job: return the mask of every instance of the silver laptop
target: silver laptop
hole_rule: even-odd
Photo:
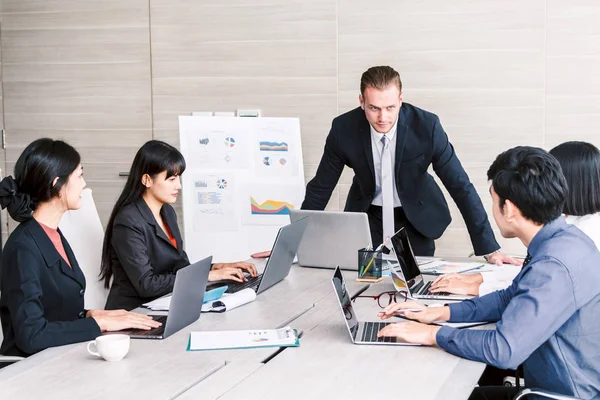
[[[386,322],[359,322],[352,304],[352,300],[347,291],[341,269],[337,266],[332,278],[332,283],[343,315],[346,323],[347,329],[353,343],[356,344],[382,345],[391,345],[416,346],[416,344],[401,342],[395,337],[383,337],[377,338],[377,332],[390,323]]]
[[[150,330],[133,330],[114,332],[127,334],[136,339],[163,339],[168,337],[194,322],[198,320],[201,314],[202,305],[209,273],[212,263],[212,256],[206,258],[177,271],[174,287],[169,307],[169,311],[167,316],[152,315],[153,319],[163,323],[160,327]]]
[[[259,294],[286,278],[290,271],[300,243],[304,234],[309,220],[305,218],[280,228],[276,238],[269,258],[265,266],[263,273],[254,278],[248,277],[247,282],[241,282],[227,283],[228,288],[226,293],[234,293],[247,288],[252,288]],[[223,282],[210,287],[212,289],[213,287],[224,286]]]
[[[292,222],[308,217],[309,222],[303,239],[298,250],[298,264],[304,267],[335,268],[339,266],[342,270],[358,270],[357,251],[371,244],[371,237],[368,219],[366,213],[317,211],[309,210],[290,210],[290,218]]]
[[[409,239],[405,228],[401,228],[392,236],[391,241],[394,250],[391,254],[395,258],[399,265],[395,267],[397,273],[401,273],[409,292],[410,296],[417,299],[463,300],[472,298],[474,296],[452,294],[448,293],[432,293],[428,290],[437,276],[421,274],[419,267],[411,247]]]

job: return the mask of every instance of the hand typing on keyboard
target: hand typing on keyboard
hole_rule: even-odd
[[[218,281],[227,280],[239,282],[245,282],[247,279],[242,271],[243,270],[232,268],[223,268],[216,270],[211,270],[209,274],[208,281]]]
[[[208,279],[210,282],[222,280],[230,280],[238,282],[243,282],[247,281],[244,271],[252,277],[256,277],[258,275],[254,264],[243,262],[238,262],[234,263],[215,263],[212,267]]]
[[[450,317],[450,312],[448,307],[427,307],[419,303],[412,301],[406,301],[408,302],[397,303],[393,303],[385,308],[383,311],[378,314],[381,319],[388,319],[395,315],[399,310],[405,310],[404,315],[406,318],[418,321],[425,324],[429,324],[435,321],[447,321]],[[408,309],[414,309],[419,308],[422,310],[417,312],[412,311],[408,311]]]
[[[483,281],[482,275],[480,273],[474,274],[459,274],[453,273],[440,276],[432,283],[429,289],[430,293],[441,293],[445,292],[462,295],[472,295],[479,296],[479,287]]]
[[[111,331],[118,331],[132,328],[139,329],[148,330],[159,327],[161,323],[154,320],[149,316],[141,314],[130,312],[123,310],[89,310],[87,316],[94,319],[100,328],[102,332]]]
[[[429,325],[411,321],[390,324],[386,326],[378,332],[378,337],[395,337],[399,339],[399,341],[425,345],[436,345],[436,334],[441,327]]]

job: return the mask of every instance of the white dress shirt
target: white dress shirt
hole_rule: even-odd
[[[392,165],[395,165],[395,158],[397,122],[396,122],[389,132],[384,134],[377,132],[370,124],[370,128],[372,143],[372,149],[376,182],[375,194],[371,205],[382,206],[382,197],[381,166],[382,144],[381,140],[384,135],[387,135],[391,152]],[[393,182],[393,189],[394,207],[400,207],[401,203],[396,186],[395,172],[395,168],[392,172]]]
[[[566,222],[575,225],[594,241],[597,247],[600,251],[600,211],[599,213],[582,216],[566,216]]]
[[[505,264],[505,265],[494,267],[494,271],[482,272],[483,281],[479,288],[479,297],[494,291],[503,289],[509,286],[520,271],[520,267]],[[581,216],[566,216],[566,222],[576,226],[595,242],[596,246],[600,251],[600,213]]]

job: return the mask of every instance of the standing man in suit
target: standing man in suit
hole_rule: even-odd
[[[315,177],[308,183],[302,209],[324,210],[345,166],[352,168],[355,174],[345,206],[345,211],[364,212],[368,214],[373,244],[377,246],[402,226],[406,227],[415,255],[432,256],[435,251],[434,240],[441,236],[451,221],[449,209],[441,190],[427,171],[431,165],[457,205],[466,223],[476,255],[485,256],[490,263],[520,263],[500,251],[481,201],[454,151],[436,115],[403,102],[402,84],[398,72],[388,66],[370,67],[361,77],[360,107],[335,118],[326,141],[324,152]]]

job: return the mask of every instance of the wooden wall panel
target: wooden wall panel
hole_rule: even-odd
[[[89,184],[94,190],[104,220],[123,182],[115,174],[127,168],[136,149],[151,136],[178,145],[178,115],[199,111],[233,111],[239,108],[259,108],[265,116],[300,117],[306,180],[314,176],[333,117],[357,106],[361,73],[371,65],[390,64],[402,73],[406,101],[437,114],[489,212],[491,205],[485,173],[495,156],[505,149],[521,144],[549,148],[565,140],[587,140],[600,145],[597,127],[600,122],[600,30],[597,23],[600,7],[595,0],[575,0],[567,3],[556,0],[409,1],[387,0],[371,3],[358,0],[232,0],[128,0],[3,0],[1,56],[4,116],[9,142],[7,171],[11,169],[22,147],[42,135],[65,139],[82,151]],[[438,243],[438,254],[465,255],[472,251],[461,215],[448,196],[453,220],[446,235]],[[343,209],[353,173],[345,170],[327,208],[332,210]],[[514,240],[500,240],[508,251],[522,253],[525,249]]]
[[[147,0],[112,1],[68,0],[4,0],[2,39],[4,62],[4,111],[8,145],[7,166],[10,173],[18,156],[26,145],[37,138],[46,137],[65,140],[77,148],[81,154],[88,186],[92,188],[103,222],[107,220],[109,212],[122,188],[125,179],[118,177],[118,172],[128,170],[136,150],[146,141],[152,138],[149,5]]]

